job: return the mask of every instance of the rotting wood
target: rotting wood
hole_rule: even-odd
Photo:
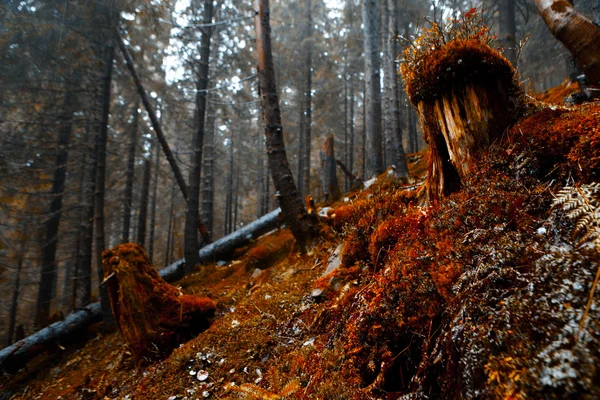
[[[56,322],[41,330],[5,348],[0,351],[0,369],[9,372],[16,372],[27,364],[30,360],[66,338],[69,334],[101,320],[101,312],[100,303],[93,303],[66,316],[64,320]],[[200,249],[199,254],[202,263],[225,259],[231,256],[234,250],[247,244],[252,240],[276,228],[280,223],[281,209],[276,209],[242,228]],[[183,265],[183,260],[179,260],[162,269],[158,273],[165,281],[170,282],[180,279],[184,276]]]
[[[103,252],[102,259],[105,279],[104,283],[109,295],[111,308],[120,331],[127,342],[136,361],[161,359],[170,354],[173,349],[209,327],[216,309],[216,304],[213,299],[184,294],[177,288],[167,283],[152,266],[143,248],[135,243],[126,243]]]

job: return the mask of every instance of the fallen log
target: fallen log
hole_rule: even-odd
[[[25,366],[27,362],[76,331],[101,320],[101,312],[100,303],[94,303],[70,314],[63,320],[55,323],[5,348],[0,351],[0,369],[12,374]],[[253,239],[277,227],[281,211],[280,209],[276,209],[242,228],[200,249],[200,261],[204,263],[229,258],[234,250],[247,244]],[[184,277],[183,268],[184,260],[179,260],[158,271],[159,275],[169,283]]]

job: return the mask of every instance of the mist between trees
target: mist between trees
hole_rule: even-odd
[[[0,56],[0,280],[0,340],[7,345],[66,314],[99,298],[100,251],[129,240],[145,247],[155,268],[184,257],[186,212],[197,211],[195,222],[188,215],[187,246],[199,246],[232,232],[278,207],[267,159],[259,95],[253,6],[247,1],[232,0],[144,1],[99,0],[94,2],[9,0],[0,4]],[[327,137],[333,135],[337,160],[363,180],[393,164],[400,168],[406,155],[424,149],[418,120],[397,77],[399,45],[395,40],[395,32],[411,37],[424,23],[422,16],[442,21],[461,15],[473,7],[483,8],[485,18],[507,49],[507,58],[516,61],[516,42],[532,32],[517,61],[521,78],[531,90],[541,91],[558,84],[568,75],[569,57],[535,12],[533,2],[518,0],[476,1],[335,1],[284,0],[271,4],[273,60],[287,156],[299,193],[322,199],[319,152]],[[116,33],[124,40],[157,120],[151,122],[115,40]],[[158,120],[173,155],[169,163],[152,127]],[[172,171],[177,164],[190,191],[187,201]],[[598,2],[576,4],[582,12],[597,16]],[[350,189],[351,178],[338,169],[338,180],[343,191]]]

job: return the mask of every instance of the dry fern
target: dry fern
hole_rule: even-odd
[[[588,248],[597,254],[600,250],[600,183],[593,183],[588,185],[574,186],[567,186],[560,191],[553,202],[553,207],[561,206],[567,217],[575,222],[574,234],[582,235],[579,241],[580,248]],[[593,296],[600,277],[600,265],[599,265],[589,296],[585,311],[581,320],[576,338],[578,340],[593,300]]]

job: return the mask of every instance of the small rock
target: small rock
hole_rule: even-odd
[[[197,374],[197,379],[200,381],[205,381],[208,377],[209,376],[208,372],[204,370],[199,370]]]

